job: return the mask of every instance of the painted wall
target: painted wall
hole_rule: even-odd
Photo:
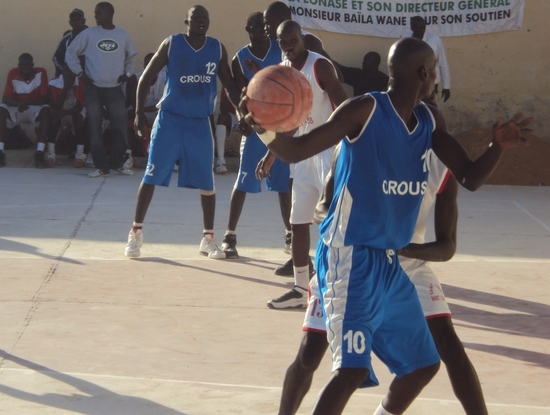
[[[538,136],[550,141],[550,125],[547,121],[550,108],[550,53],[544,48],[550,41],[550,0],[526,0],[523,29],[519,31],[503,32],[493,34],[443,38],[452,75],[451,99],[441,106],[451,131],[458,132],[471,128],[488,126],[499,116],[507,117],[519,110],[537,115],[536,127]],[[94,25],[93,10],[97,2],[92,0],[1,0],[2,12],[0,16],[0,84],[3,84],[9,69],[17,64],[17,57],[25,51],[34,55],[35,65],[44,67],[53,76],[52,54],[64,31],[69,29],[68,14],[75,6],[84,10],[89,25]],[[115,10],[115,24],[127,29],[133,37],[139,51],[139,70],[144,55],[156,49],[162,40],[172,33],[185,31],[184,21],[187,9],[198,2],[187,0],[112,0]],[[209,34],[219,38],[225,44],[230,57],[249,40],[244,28],[246,18],[252,11],[263,11],[272,0],[204,0],[200,3],[209,9],[211,20]],[[334,59],[348,66],[359,66],[363,55],[370,50],[378,51],[384,58],[394,39],[335,34],[321,31],[315,31],[323,40],[326,49]],[[384,63],[380,69],[388,71]]]

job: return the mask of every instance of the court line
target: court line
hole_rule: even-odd
[[[513,203],[524,213],[530,217],[538,223],[548,231],[550,232],[550,226],[547,226],[547,225],[532,214],[519,203],[520,202],[514,201]]]

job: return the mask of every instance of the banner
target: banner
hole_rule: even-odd
[[[410,36],[410,18],[418,15],[424,17],[427,23],[429,32],[442,36],[454,36],[480,34],[512,30],[520,30],[523,22],[524,0],[458,0],[436,1],[417,0],[401,1],[390,0],[382,1],[352,0],[282,0],[290,7],[293,18],[304,28],[318,29],[332,32],[394,38]]]

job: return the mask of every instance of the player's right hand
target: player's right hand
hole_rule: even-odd
[[[138,137],[143,138],[143,127],[145,123],[145,118],[146,120],[144,113],[141,111],[136,111],[136,112],[134,120],[134,130],[136,133]]]

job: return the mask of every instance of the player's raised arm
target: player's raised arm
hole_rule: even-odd
[[[432,139],[433,150],[439,158],[451,171],[460,184],[467,189],[473,191],[479,188],[491,175],[494,171],[505,149],[513,147],[524,141],[523,132],[533,131],[527,126],[533,121],[533,117],[523,118],[521,113],[516,114],[511,120],[504,122],[501,118],[493,127],[493,138],[491,143],[484,153],[473,162],[466,151],[458,141],[447,132],[444,120],[439,110],[431,108],[436,118],[436,129],[433,134]]]

